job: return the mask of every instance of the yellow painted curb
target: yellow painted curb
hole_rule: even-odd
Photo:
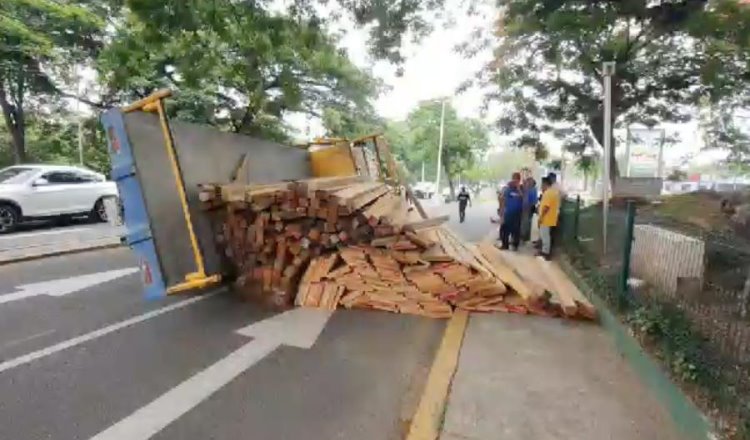
[[[409,430],[406,440],[434,440],[439,437],[445,408],[452,379],[457,366],[459,354],[468,320],[468,315],[467,311],[458,310],[453,315],[447,326],[440,346],[430,371],[425,388]]]

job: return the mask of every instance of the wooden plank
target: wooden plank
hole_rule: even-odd
[[[527,303],[532,303],[538,300],[534,293],[524,281],[509,267],[505,263],[499,250],[490,243],[481,243],[477,245],[480,252],[487,262],[487,267],[493,275],[505,284],[512,288]]]
[[[311,283],[307,297],[304,305],[308,307],[319,307],[323,295],[324,283],[316,282],[318,283]]]
[[[456,260],[452,256],[447,254],[441,246],[436,244],[422,253],[420,257],[423,260],[429,262],[452,262]]]
[[[557,263],[545,260],[543,263],[551,281],[554,283],[556,291],[562,300],[564,296],[567,304],[572,301],[576,304],[578,315],[590,319],[596,319],[597,315],[596,309],[559,266]]]
[[[400,196],[391,192],[388,192],[381,197],[363,211],[363,215],[368,223],[372,226],[376,226],[381,220],[387,221],[387,216],[400,205]]]
[[[445,215],[443,216],[435,217],[420,221],[416,222],[407,223],[403,225],[403,229],[407,231],[417,232],[418,230],[431,227],[438,226],[450,220],[450,216]]]
[[[426,249],[432,246],[434,243],[422,237],[419,234],[406,230],[405,235],[410,241],[423,249]]]
[[[515,271],[524,281],[527,286],[533,291],[536,297],[543,298],[545,291],[554,291],[545,275],[543,270],[539,266],[536,258],[530,255],[526,255],[510,251],[499,250],[499,254],[505,263]]]
[[[365,182],[367,178],[360,176],[338,176],[334,177],[325,177],[302,180],[295,182],[295,189],[298,194],[302,196],[308,196],[311,191],[322,190],[338,186],[351,185],[358,183]]]
[[[389,192],[389,188],[385,185],[382,186],[352,199],[348,202],[346,207],[342,208],[344,214],[347,215],[361,209],[367,205],[376,201],[385,194]]]
[[[330,199],[337,205],[347,207],[352,209],[351,203],[356,198],[367,195],[369,193],[380,190],[386,185],[378,182],[365,182],[350,186],[344,189],[338,191],[331,195]]]

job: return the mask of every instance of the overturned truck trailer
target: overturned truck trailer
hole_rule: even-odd
[[[376,172],[378,167],[372,165],[375,154],[367,147],[352,148],[347,140],[318,141],[302,147],[287,146],[243,135],[222,132],[212,127],[169,120],[164,103],[170,91],[161,91],[126,107],[109,109],[100,117],[107,136],[112,166],[112,178],[116,181],[124,209],[127,243],[136,254],[140,266],[146,297],[156,298],[177,292],[200,288],[221,282],[222,268],[209,219],[201,213],[197,184],[208,182],[227,182],[232,178],[259,184],[327,176],[342,176]]]

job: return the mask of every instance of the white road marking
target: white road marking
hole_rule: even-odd
[[[0,373],[4,372],[39,359],[79,345],[93,340],[125,328],[151,319],[174,310],[176,310],[211,297],[220,291],[216,291],[203,295],[190,298],[119,322],[93,331],[85,334],[15,358],[4,362],[0,363]]]
[[[0,344],[0,351],[20,344],[35,339],[36,339],[53,333],[57,331],[53,329],[54,330],[49,330],[37,333],[20,338],[16,339]]]
[[[146,440],[158,433],[168,425],[179,418],[255,364],[282,345],[289,345],[308,349],[312,347],[333,312],[326,310],[306,308],[299,308],[275,316],[238,330],[239,334],[256,338],[229,355],[183,382],[119,422],[91,438],[91,440]]]
[[[59,297],[103,283],[128,275],[135,273],[139,270],[136,266],[131,268],[119,269],[89,274],[42,282],[23,285],[18,287],[19,291],[0,295],[0,304],[11,302],[41,295],[54,296]]]
[[[0,241],[5,240],[23,238],[39,236],[63,234],[71,232],[87,230],[95,230],[94,228],[84,227],[78,227],[80,228],[62,229],[58,229],[50,231],[44,231],[15,234],[7,235],[0,237]]]

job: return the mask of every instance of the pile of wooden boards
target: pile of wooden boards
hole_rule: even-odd
[[[563,271],[557,263],[540,258],[509,251],[502,251],[491,243],[483,242],[476,246],[479,257],[484,260],[486,267],[507,284],[509,288],[521,295],[523,305],[529,313],[548,314],[572,318],[589,319],[596,319],[596,312],[595,308]]]
[[[596,311],[556,264],[528,256],[504,252],[487,242],[476,246],[464,243],[442,224],[447,218],[415,220],[414,212],[401,192],[384,184],[355,177],[313,179],[267,185],[201,185],[200,199],[216,220],[216,240],[236,278],[236,286],[241,290],[280,306],[292,305],[326,308],[362,308],[440,318],[449,316],[457,309],[478,312],[511,312],[594,319]]]
[[[360,177],[344,177],[322,178],[262,185],[226,184],[202,184],[199,188],[199,198],[203,207],[214,219],[216,241],[226,259],[226,264],[237,278],[236,285],[250,293],[259,294],[278,305],[290,305],[296,292],[299,279],[311,259],[345,244],[369,242],[372,238],[392,236],[413,218],[411,208],[402,194],[382,183],[369,181]]]
[[[555,263],[530,256],[500,250],[487,242],[476,246],[463,244],[449,229],[440,226],[420,230],[416,234],[408,231],[399,236],[373,240],[370,245],[350,246],[313,259],[301,282],[296,301],[298,306],[334,309],[338,307],[371,309],[433,317],[449,317],[456,308],[472,312],[502,312],[565,317],[579,319],[596,319],[596,312],[593,306]],[[407,246],[404,240],[408,240],[411,246]]]
[[[335,252],[313,259],[301,282],[296,302],[299,306],[328,308],[333,309],[340,305],[346,308],[363,308],[433,317],[449,317],[455,308],[479,311],[497,311],[504,302],[507,291],[505,285],[481,267],[473,256],[469,262],[463,259],[467,256],[455,253],[455,238],[449,230],[440,226],[431,226],[421,229],[407,230],[388,239],[374,239],[369,244],[344,247]]]

